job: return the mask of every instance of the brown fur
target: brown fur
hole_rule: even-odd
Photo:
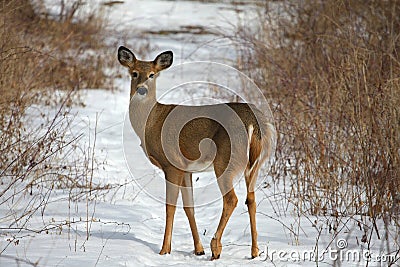
[[[166,180],[166,222],[163,245],[160,254],[170,253],[173,223],[177,198],[180,190],[182,195],[185,212],[188,218],[194,241],[195,254],[200,255],[204,254],[203,246],[200,241],[194,216],[192,178],[191,172],[187,168],[192,161],[211,160],[216,174],[218,185],[223,196],[223,209],[219,225],[211,243],[212,259],[218,259],[222,250],[221,237],[228,221],[237,204],[237,198],[233,188],[233,179],[244,171],[247,189],[247,203],[250,219],[252,239],[251,256],[255,258],[258,254],[256,223],[255,215],[256,209],[254,187],[260,165],[271,155],[275,136],[273,127],[260,111],[250,104],[242,103],[232,103],[204,106],[189,106],[165,105],[157,102],[155,77],[149,78],[151,74],[157,75],[159,71],[169,67],[172,63],[172,52],[165,52],[161,54],[153,61],[139,61],[127,48],[119,47],[118,58],[122,65],[126,66],[131,74],[136,73],[132,78],[131,87],[130,119],[132,126],[142,141],[142,146],[150,160],[153,164],[164,171]],[[245,130],[246,136],[231,140],[230,130],[224,127],[228,125],[241,125]],[[137,92],[139,87],[146,88],[147,95],[139,96]],[[200,147],[201,140],[212,140],[213,144],[209,141]],[[220,123],[213,118],[217,115],[224,123]],[[248,137],[250,128],[252,128],[252,134]],[[171,117],[173,123],[168,123]],[[214,153],[216,157],[210,157]]]

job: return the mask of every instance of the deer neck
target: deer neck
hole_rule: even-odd
[[[157,88],[153,88],[148,90],[148,94],[144,95],[140,95],[139,93],[131,92],[131,98],[129,106],[129,114],[131,125],[135,132],[141,140],[142,144],[144,143],[144,135],[145,131],[146,123],[148,124],[148,118],[151,111],[156,105],[161,105],[157,101],[155,93],[156,89]]]

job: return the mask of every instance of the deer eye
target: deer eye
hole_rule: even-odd
[[[154,73],[151,73],[149,76],[150,79],[153,79],[154,77]]]
[[[137,78],[139,76],[138,72],[134,71],[133,73],[132,71],[132,76],[133,78]]]

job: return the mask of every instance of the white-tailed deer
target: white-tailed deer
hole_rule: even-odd
[[[118,59],[121,64],[128,68],[131,79],[129,114],[132,127],[141,140],[141,145],[150,161],[164,172],[166,183],[166,221],[163,244],[160,254],[170,253],[173,223],[177,200],[180,191],[182,195],[184,210],[188,218],[194,242],[194,254],[203,256],[204,250],[199,237],[194,215],[194,206],[192,182],[192,173],[202,171],[213,166],[217,179],[218,185],[223,197],[223,209],[219,224],[210,245],[212,253],[211,259],[218,259],[222,250],[221,237],[228,221],[237,204],[237,199],[233,186],[233,180],[244,173],[247,189],[247,197],[246,201],[250,218],[252,242],[251,254],[253,258],[258,256],[256,221],[256,208],[254,188],[259,169],[263,163],[272,153],[276,137],[275,129],[269,120],[257,109],[252,105],[244,103],[231,103],[201,106],[167,105],[157,102],[156,95],[156,78],[159,72],[171,66],[173,59],[173,53],[169,51],[161,53],[152,61],[139,61],[130,50],[122,46],[118,50]]]

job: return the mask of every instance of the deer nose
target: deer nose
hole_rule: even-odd
[[[146,87],[142,86],[138,87],[136,90],[140,95],[144,95],[147,94],[148,91]]]

